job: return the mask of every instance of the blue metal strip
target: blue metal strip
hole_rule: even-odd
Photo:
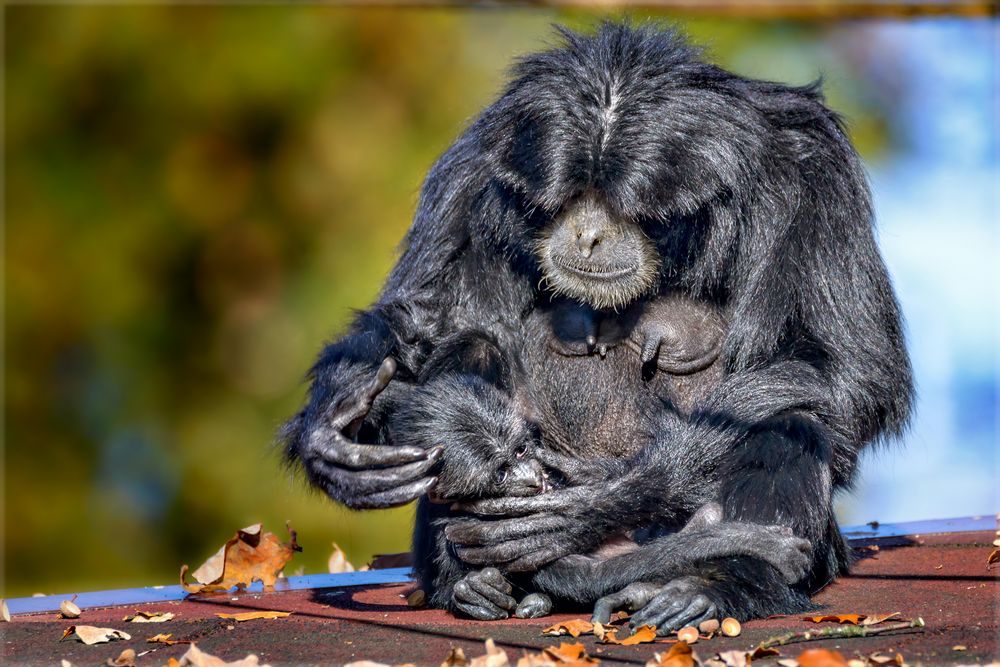
[[[997,516],[982,516],[888,524],[870,524],[845,527],[841,530],[848,540],[872,539],[905,536],[965,532],[995,531],[998,527]],[[392,568],[388,569],[348,573],[293,576],[279,581],[275,588],[275,592],[308,589],[336,588],[377,584],[404,583],[411,580],[410,568]],[[161,586],[78,593],[75,602],[81,609],[183,600],[188,594],[180,585]],[[9,599],[7,603],[11,614],[26,614],[58,611],[61,601],[73,598],[73,593],[47,596]],[[262,585],[258,582],[247,589],[248,593],[264,593]]]
[[[393,583],[404,583],[411,580],[411,568],[393,568],[389,569],[347,573],[293,576],[277,581],[274,592],[310,589],[332,588]],[[179,585],[160,586],[78,593],[75,604],[82,609],[184,600],[188,593]],[[35,597],[8,599],[7,603],[10,614],[26,614],[58,611],[61,602],[72,598],[74,594],[60,594]],[[264,593],[262,583],[257,582],[246,589],[246,593]]]

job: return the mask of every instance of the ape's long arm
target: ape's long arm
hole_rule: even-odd
[[[352,508],[379,508],[407,503],[423,495],[435,482],[429,474],[441,451],[407,447],[384,447],[384,417],[405,397],[425,358],[439,340],[457,330],[482,327],[511,334],[521,310],[518,284],[506,262],[494,252],[483,255],[482,241],[470,239],[468,219],[484,214],[479,210],[483,187],[482,156],[468,139],[460,140],[442,157],[425,182],[414,223],[404,243],[404,249],[377,303],[356,317],[348,334],[325,348],[310,373],[312,383],[307,406],[282,429],[287,459],[302,464],[312,482],[333,498]],[[394,360],[395,368],[383,368],[382,374],[396,377],[390,385],[374,380],[385,359]],[[492,277],[488,285],[479,279],[484,272]]]

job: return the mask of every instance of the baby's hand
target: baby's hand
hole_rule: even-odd
[[[725,321],[713,306],[683,297],[669,296],[658,298],[648,303],[629,337],[629,347],[638,352],[643,365],[655,361],[658,369],[676,375],[691,374],[708,368],[719,356],[725,332]]]

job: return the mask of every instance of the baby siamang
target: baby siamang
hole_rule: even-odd
[[[313,369],[309,403],[283,430],[286,451],[329,496],[352,508],[389,507],[417,499],[434,487],[442,449],[398,444],[385,427],[420,386],[423,365],[441,343],[464,331],[487,331],[502,350],[524,368],[511,395],[529,394],[544,449],[575,462],[564,489],[472,501],[443,529],[448,549],[471,568],[495,568],[501,576],[482,597],[506,595],[507,577],[559,569],[561,557],[589,554],[622,530],[678,531],[706,504],[719,504],[724,521],[786,526],[813,545],[810,573],[793,586],[767,561],[746,554],[702,559],[679,568],[669,582],[650,581],[626,559],[599,573],[621,589],[599,600],[594,611],[601,620],[618,604],[639,608],[633,619],[667,632],[711,613],[744,619],[805,609],[811,594],[848,568],[847,550],[833,518],[833,494],[851,486],[861,451],[902,431],[909,417],[913,392],[899,309],[875,239],[871,200],[862,164],[836,115],[824,105],[817,85],[797,87],[745,78],[711,65],[672,31],[605,23],[592,36],[563,31],[563,45],[519,59],[505,92],[472,123],[429,172],[403,251],[376,304],[356,318],[348,333],[323,351]],[[637,324],[656,311],[668,325],[650,339]],[[419,513],[416,551],[433,552],[419,538],[435,516]],[[376,393],[397,365],[396,379]]]
[[[564,471],[572,469],[574,462],[554,457],[541,446],[539,429],[531,420],[530,398],[512,393],[525,384],[515,379],[515,365],[485,333],[465,332],[441,344],[423,366],[418,386],[388,419],[385,439],[403,445],[413,445],[429,449],[442,444],[444,451],[435,486],[428,491],[428,501],[439,505],[493,498],[535,495],[565,485]],[[509,583],[496,568],[471,569],[454,555],[442,533],[454,515],[446,507],[422,508],[441,518],[418,526],[416,572],[431,604],[486,620],[513,614],[521,618],[545,616],[552,609],[553,599],[589,604],[623,586],[616,575],[621,556],[627,554],[631,576],[643,570],[642,581],[668,583],[681,566],[709,558],[738,555],[755,556],[775,566],[790,584],[804,577],[809,567],[809,541],[794,537],[788,528],[739,522],[721,523],[721,506],[709,502],[695,513],[678,535],[659,537],[640,546],[632,533],[613,537],[588,556],[566,557],[532,577],[513,575]],[[670,326],[670,322],[656,323],[644,318],[645,327],[657,333]],[[518,603],[512,584],[529,592]],[[680,340],[674,352],[690,352]],[[580,311],[589,318],[593,311]]]

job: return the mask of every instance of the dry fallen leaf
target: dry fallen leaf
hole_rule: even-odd
[[[987,561],[987,566],[1000,562],[1000,550],[994,550],[989,554]]]
[[[847,661],[840,652],[823,649],[811,649],[802,652],[797,658],[800,667],[846,667]]]
[[[220,618],[234,620],[238,622],[260,619],[272,619],[290,616],[294,612],[270,611],[252,611],[232,614],[218,613],[215,615]]]
[[[731,651],[720,652],[717,657],[728,667],[745,667],[748,665],[747,654],[745,651],[737,650],[729,650]]]
[[[798,661],[793,658],[785,658],[777,660],[777,664],[781,667],[799,667]]]
[[[245,587],[256,581],[260,581],[266,586],[273,586],[285,566],[296,552],[301,550],[296,541],[296,533],[290,526],[286,526],[291,538],[290,543],[281,543],[273,533],[263,532],[261,524],[255,524],[240,530],[191,575],[197,583],[191,584],[186,581],[188,566],[183,564],[180,574],[181,585],[190,593],[226,591],[235,586]]]
[[[71,626],[65,629],[63,634],[63,638],[75,635],[75,637],[85,644],[90,645],[118,640],[130,640],[131,636],[125,632],[110,628],[100,628],[93,626],[81,625],[83,626]]]
[[[954,651],[964,651],[968,648],[964,645],[956,645],[952,647],[953,652]]]
[[[347,559],[346,555],[336,542],[332,543],[333,550],[328,560],[328,573],[339,573],[354,572],[355,569],[351,562]]]
[[[870,665],[882,666],[883,665],[903,665],[903,658],[901,654],[897,653],[893,656],[890,656],[878,653],[874,653],[867,657]]]
[[[655,653],[652,659],[647,662],[645,667],[695,667],[696,663],[695,658],[690,647],[687,643],[680,641],[673,645],[667,653]]]
[[[605,628],[605,635],[601,643],[619,645],[634,645],[653,642],[656,638],[656,627],[648,625],[644,625],[634,630],[630,636],[622,640],[617,639],[617,628]]]
[[[814,623],[829,622],[834,622],[842,624],[858,625],[862,620],[867,617],[863,614],[838,614],[834,615],[827,615],[806,617],[803,619]]]
[[[867,661],[856,658],[851,658],[853,659],[848,659],[847,663],[848,667],[868,667]]]
[[[899,616],[900,612],[896,612],[888,614],[875,614],[866,616],[862,616],[861,625],[864,626],[869,626],[876,625]]]
[[[552,636],[559,636],[568,634],[574,638],[584,634],[588,634],[594,631],[594,625],[587,621],[580,619],[573,619],[568,621],[557,623],[541,630],[543,635]]]
[[[7,603],[5,599],[0,599],[0,618],[5,622],[11,622],[11,615]]]
[[[143,611],[137,610],[134,615],[123,617],[124,621],[136,623],[152,623],[165,622],[174,618],[175,614],[171,612],[149,611]]]
[[[485,642],[486,654],[482,656],[477,656],[471,660],[468,667],[509,667],[509,660],[505,651],[495,646],[493,638],[488,638]]]
[[[556,662],[577,667],[583,667],[587,665],[598,665],[599,661],[588,656],[582,643],[567,644],[562,642],[558,647],[546,647],[543,651],[544,656],[550,658]]]
[[[779,656],[780,654],[779,650],[773,647],[765,647],[759,645],[747,654],[748,661],[754,661],[775,656]]]
[[[113,659],[109,658],[104,664],[108,667],[135,667],[136,653],[134,649],[128,648],[122,651],[117,658]]]
[[[147,643],[159,643],[167,645],[186,644],[194,643],[190,640],[175,640],[171,639],[173,633],[162,633],[153,636],[147,639]]]
[[[196,645],[192,644],[188,650],[181,658],[179,662],[175,666],[174,661],[168,662],[168,667],[269,667],[266,665],[261,665],[257,656],[252,654],[248,655],[243,659],[232,662],[227,662],[222,659],[199,650]]]
[[[542,654],[526,653],[520,658],[516,664],[516,667],[557,667],[555,661],[549,656]]]
[[[444,662],[441,663],[440,667],[466,667],[468,662],[462,648],[458,647],[451,647],[450,651]]]

